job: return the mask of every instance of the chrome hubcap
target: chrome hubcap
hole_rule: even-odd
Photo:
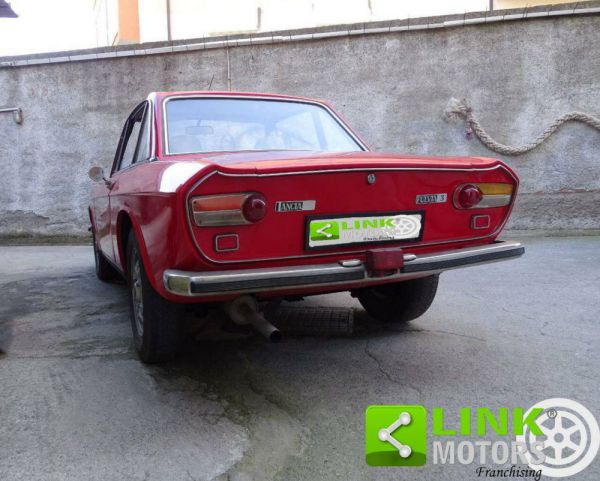
[[[143,308],[142,285],[140,261],[138,257],[134,262],[132,270],[131,279],[132,298],[133,306],[133,311],[137,332],[140,337],[143,335]]]

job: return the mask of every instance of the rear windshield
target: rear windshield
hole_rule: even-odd
[[[299,150],[333,152],[364,150],[328,110],[318,105],[299,102],[272,100],[209,98],[183,98],[168,100],[166,104],[167,143],[167,154],[272,150]]]

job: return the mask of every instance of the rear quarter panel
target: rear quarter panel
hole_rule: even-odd
[[[178,212],[175,193],[160,192],[160,181],[163,170],[170,164],[163,162],[148,162],[131,167],[115,174],[112,179],[116,181],[110,195],[111,199],[111,221],[110,230],[117,264],[126,272],[126,224],[130,222],[137,239],[145,269],[151,282],[156,290],[163,292],[161,277],[165,266],[174,265],[177,261],[178,246],[181,244]]]

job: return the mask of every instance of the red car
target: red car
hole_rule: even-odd
[[[274,341],[280,334],[257,310],[258,300],[293,298],[349,290],[372,317],[385,322],[407,322],[425,313],[434,298],[442,270],[518,257],[525,251],[518,242],[495,241],[511,213],[519,181],[515,173],[499,160],[475,157],[420,157],[375,152],[323,101],[269,94],[221,92],[153,93],[134,109],[124,125],[110,173],[94,166],[89,177],[98,182],[89,207],[97,274],[102,281],[124,276],[128,285],[133,336],[140,358],[147,363],[173,358],[178,352],[183,332],[181,308],[187,304],[225,302],[232,321],[252,324]]]

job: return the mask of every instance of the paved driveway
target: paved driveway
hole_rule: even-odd
[[[525,256],[520,260],[448,272],[442,275],[438,295],[429,313],[406,327],[384,327],[368,319],[356,301],[346,294],[317,296],[299,305],[356,309],[357,334],[350,338],[292,337],[272,346],[259,337],[194,340],[180,361],[160,367],[147,367],[137,361],[131,347],[124,286],[99,283],[94,276],[91,247],[0,247],[0,347],[7,352],[0,359],[0,478],[8,480],[256,480],[461,480],[477,478],[474,466],[428,464],[425,468],[369,468],[364,462],[364,409],[371,404],[420,404],[444,407],[452,418],[461,406],[530,406],[538,400],[559,396],[578,400],[598,416],[600,412],[600,238],[529,239]],[[600,480],[600,458],[596,461],[575,479]]]

